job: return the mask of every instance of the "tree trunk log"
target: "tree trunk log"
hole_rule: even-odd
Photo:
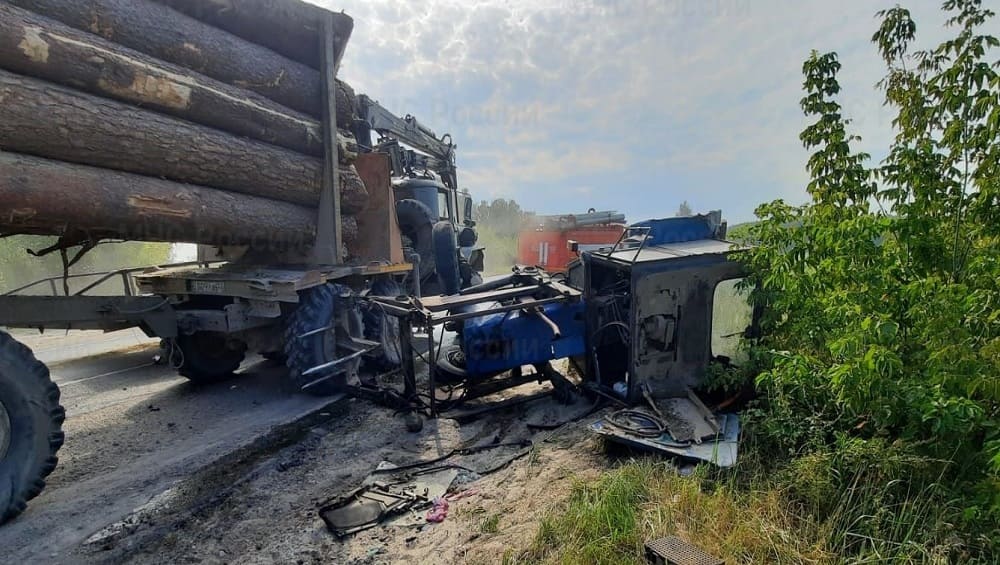
[[[319,72],[309,67],[164,6],[148,0],[3,0],[38,14],[58,20],[71,27],[98,35],[108,40],[232,85],[251,90],[290,108],[317,117],[322,115],[322,92]],[[353,117],[353,100],[346,99],[347,89],[338,89],[338,123],[347,124]],[[269,34],[274,31],[265,26],[260,32]]]
[[[11,153],[0,153],[0,234],[20,233],[63,236],[70,240],[97,239],[126,239],[148,241],[187,242],[214,245],[249,245],[262,249],[297,249],[311,245],[315,234],[316,210],[308,207],[158,179]],[[349,242],[357,238],[357,224],[352,216],[344,216],[343,238]]]
[[[14,6],[0,3],[0,67],[22,74],[80,89],[97,95],[132,103],[235,134],[274,144],[309,155],[322,156],[322,125],[311,117],[284,107],[264,97],[203,76],[182,67],[164,62]]]
[[[318,203],[323,161],[271,145],[225,134],[216,130],[33,79],[0,71],[0,148],[61,160],[160,177],[290,202],[314,206]],[[367,198],[362,181],[352,182],[349,170],[341,184],[343,213],[350,214],[362,209]]]
[[[267,47],[289,58],[318,69],[320,64],[319,51],[320,47],[319,34],[325,10],[302,1],[274,0],[153,0],[250,41]],[[337,14],[335,25],[339,36],[346,37],[353,27],[353,19],[343,14]]]

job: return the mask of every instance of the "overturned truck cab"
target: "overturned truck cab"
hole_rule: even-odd
[[[741,248],[726,239],[726,225],[717,211],[705,215],[645,221],[628,227],[613,246],[582,252],[563,279],[532,267],[515,267],[512,273],[463,290],[456,296],[412,299],[395,313],[425,328],[442,325],[456,336],[429,367],[431,391],[440,376],[464,381],[467,387],[494,390],[499,386],[516,386],[530,380],[551,380],[557,399],[569,380],[555,371],[550,361],[569,358],[581,377],[570,385],[587,395],[610,400],[627,408],[595,423],[591,429],[623,442],[727,466],[735,461],[739,421],[735,415],[712,414],[693,391],[703,385],[711,363],[732,363],[739,337],[754,325],[747,301],[739,299],[736,282],[744,275],[742,265],[733,257]],[[524,375],[525,366],[535,371]]]
[[[738,251],[733,243],[725,240],[725,226],[718,211],[707,215],[640,222],[630,227],[619,243],[609,250],[583,254],[579,273],[570,274],[581,285],[587,305],[587,337],[586,373],[600,386],[619,391],[631,403],[642,402],[646,393],[655,397],[684,396],[687,390],[701,385],[708,365],[714,358],[712,345],[714,302],[719,283],[742,278],[743,267],[730,256]]]

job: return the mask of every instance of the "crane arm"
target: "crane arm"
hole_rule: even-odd
[[[446,185],[452,188],[457,188],[455,157],[455,146],[448,133],[439,139],[434,132],[418,122],[416,118],[410,115],[400,118],[366,95],[359,95],[357,101],[359,119],[364,122],[364,127],[375,131],[384,138],[400,142],[423,154],[419,156],[410,155],[399,160],[410,166],[420,165],[439,174]]]

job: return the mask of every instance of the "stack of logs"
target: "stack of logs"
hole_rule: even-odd
[[[61,236],[67,244],[107,238],[265,247],[307,246],[313,242],[324,164],[319,34],[323,10],[296,0],[0,0],[0,235],[18,233]],[[366,206],[368,195],[351,162],[353,138],[341,131],[338,147],[343,236],[348,243],[358,235],[354,215]],[[354,118],[354,92],[339,80],[336,94],[337,124],[348,127]],[[350,18],[340,17],[336,22],[349,26]]]

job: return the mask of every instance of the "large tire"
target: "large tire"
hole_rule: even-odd
[[[65,438],[61,428],[66,412],[59,403],[59,388],[51,381],[48,369],[35,358],[31,350],[4,332],[0,332],[0,524],[12,519],[24,510],[28,501],[38,495],[45,486],[44,478],[51,473],[58,461],[56,455]]]
[[[319,375],[302,375],[309,369],[332,361],[351,353],[338,345],[343,339],[363,336],[363,324],[360,312],[346,301],[351,289],[345,286],[329,283],[300,292],[300,303],[288,320],[285,337],[286,363],[290,371],[291,382],[295,388],[301,390],[303,386],[319,378]],[[359,359],[350,363],[329,379],[308,388],[304,392],[320,396],[332,395],[343,391],[350,377],[357,374],[360,363]],[[303,337],[299,337],[315,330],[329,327],[328,330]]]
[[[461,285],[461,275],[459,267],[458,248],[454,227],[448,221],[442,221],[434,224],[433,233],[435,268],[441,292],[447,295],[457,294]]]
[[[397,219],[402,235],[409,239],[413,249],[420,256],[419,275],[421,282],[428,280],[435,272],[433,238],[432,232],[435,220],[433,213],[428,206],[415,199],[403,199],[396,202],[396,209]]]
[[[369,301],[362,312],[365,339],[380,343],[382,347],[377,356],[371,357],[367,359],[366,367],[372,370],[382,372],[400,366],[402,341],[400,335],[399,321],[397,317],[386,314],[384,310]],[[404,293],[396,281],[388,277],[375,279],[368,293],[369,296],[390,297],[394,298]]]
[[[182,355],[181,363],[178,369],[178,373],[196,384],[208,384],[222,381],[232,377],[244,359],[246,352],[246,345],[236,348],[232,348],[231,343],[225,334],[217,332],[198,332],[188,335],[182,334],[177,336],[174,343]]]

